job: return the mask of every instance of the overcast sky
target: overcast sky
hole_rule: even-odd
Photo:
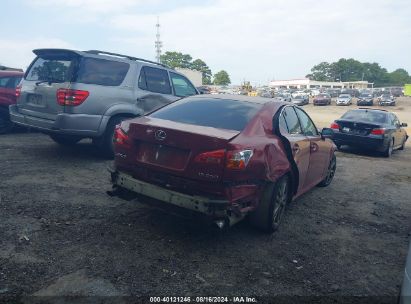
[[[411,73],[411,0],[405,0],[246,0],[180,0],[16,0],[0,2],[0,63],[8,66],[26,68],[33,58],[32,48],[72,48],[82,50],[97,49],[128,54],[153,60],[155,56],[154,44],[156,17],[160,16],[161,36],[164,46],[163,51],[179,51],[204,60],[214,72],[224,69],[230,74],[233,83],[238,84],[245,79],[255,84],[265,84],[272,79],[303,78],[312,66],[322,61],[335,61],[342,57],[377,63],[391,71],[402,66]]]

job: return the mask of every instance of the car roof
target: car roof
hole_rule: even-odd
[[[378,111],[386,113],[388,113],[390,112],[384,109],[366,108],[368,107],[360,107],[360,108],[349,110],[352,111],[365,110],[370,111],[368,110],[373,111]]]
[[[7,70],[9,71],[4,71],[0,70],[0,76],[23,76],[24,74],[24,72],[20,71],[13,71]]]
[[[270,103],[287,104],[275,98],[268,98],[249,96],[244,95],[228,94],[203,94],[201,95],[194,95],[189,97],[193,98],[198,99],[206,98],[211,99],[232,100],[241,101],[260,104],[265,104]]]
[[[69,54],[75,54],[81,56],[85,56],[90,57],[99,58],[103,57],[112,60],[126,62],[128,63],[133,62],[138,62],[142,63],[142,62],[146,63],[151,66],[160,66],[167,69],[172,70],[171,68],[163,64],[148,60],[127,55],[97,50],[80,51],[76,50],[69,49],[51,48],[45,48],[41,49],[34,49],[32,52],[38,56],[44,54],[55,52],[59,52]]]

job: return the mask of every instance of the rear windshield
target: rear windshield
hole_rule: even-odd
[[[77,69],[77,59],[69,58],[60,59],[56,57],[50,58],[44,58],[38,57],[28,72],[25,79],[35,81],[67,82],[71,81],[88,84],[92,84],[110,86],[117,86],[122,83],[129,69],[129,64],[122,62],[100,59],[84,57],[80,60],[80,63]]]
[[[364,110],[351,110],[344,114],[341,118],[347,120],[351,120],[359,122],[372,123],[386,123],[388,114],[382,111],[376,111],[370,110],[372,111]]]
[[[180,100],[168,105],[149,115],[150,117],[163,119],[177,122],[209,127],[233,130],[242,131],[251,119],[263,105],[261,104],[241,101],[209,98],[192,98],[188,97]]]
[[[61,82],[70,81],[73,70],[73,60],[68,58],[62,59],[55,59],[57,58],[49,59],[42,58],[38,57],[35,61],[26,75],[25,79],[29,80],[38,81],[46,81]]]

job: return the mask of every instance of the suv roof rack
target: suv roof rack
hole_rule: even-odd
[[[166,65],[161,63],[160,63],[144,59],[130,56],[121,54],[103,51],[97,50],[89,50],[84,52],[94,54],[103,54],[113,56],[126,58],[130,60],[146,62],[149,63],[162,66],[166,68],[171,68]]]

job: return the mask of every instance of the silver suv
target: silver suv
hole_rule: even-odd
[[[113,152],[112,138],[115,126],[125,119],[143,115],[178,99],[186,96],[198,94],[197,90],[194,86],[186,77],[162,64],[142,59],[124,55],[99,51],[79,51],[63,49],[37,49],[33,51],[37,56],[30,65],[16,93],[18,97],[17,104],[10,106],[10,118],[16,124],[37,129],[49,135],[56,142],[63,145],[72,145],[84,138],[92,138],[94,144],[100,147],[106,155],[112,156]]]

